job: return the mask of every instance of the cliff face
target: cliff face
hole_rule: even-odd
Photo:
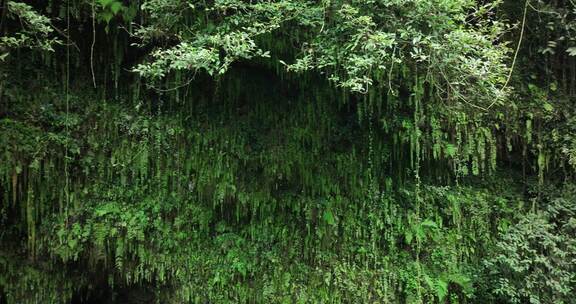
[[[525,303],[569,303],[574,286],[574,163],[574,61],[572,57],[573,3],[509,2],[499,6],[497,1],[254,1],[94,0],[18,2],[3,0],[0,35],[0,303]],[[518,20],[516,29],[506,27]]]

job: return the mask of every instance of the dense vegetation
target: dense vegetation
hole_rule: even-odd
[[[576,272],[576,2],[572,0],[251,0],[75,0],[21,1],[2,0],[0,18],[0,303],[575,303]]]

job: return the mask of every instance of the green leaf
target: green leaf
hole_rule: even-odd
[[[557,84],[556,82],[552,82],[550,85],[550,89],[552,92],[556,92],[558,88],[557,89]]]
[[[416,234],[417,240],[421,241],[425,240],[426,236],[425,232],[423,228],[423,226],[419,225],[416,229]]]
[[[446,155],[450,157],[452,157],[456,155],[456,147],[452,144],[447,144],[445,148]]]
[[[111,12],[107,11],[101,14],[101,18],[108,24],[110,21],[114,16]]]
[[[406,231],[405,235],[405,239],[407,244],[411,244],[411,243],[413,239],[413,235],[411,231]]]
[[[324,210],[323,219],[330,225],[335,225],[335,219],[331,211],[327,210],[325,212]]]
[[[98,0],[98,3],[103,7],[105,7],[109,5],[115,1],[116,0]]]
[[[458,273],[449,274],[448,281],[458,285],[459,286],[465,291],[469,292],[473,289],[470,278],[464,274]]]
[[[448,282],[438,279],[436,283],[436,293],[440,301],[441,303],[446,296],[447,296],[448,292]]]
[[[423,227],[430,228],[438,228],[438,226],[434,221],[430,220],[426,220],[421,223],[422,228]]]
[[[123,6],[121,2],[115,2],[111,5],[110,9],[115,16],[119,11],[123,9]]]

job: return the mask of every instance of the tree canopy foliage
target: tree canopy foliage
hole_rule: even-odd
[[[70,0],[24,1],[2,0],[0,18],[0,303],[573,303],[576,290],[576,109],[576,3],[572,0],[138,0]]]

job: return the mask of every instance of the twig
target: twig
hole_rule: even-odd
[[[95,4],[94,0],[92,2],[92,25],[93,29],[92,30],[93,38],[91,46],[90,61],[91,69],[93,84],[94,88],[96,88],[96,83],[94,69],[94,50],[96,39],[95,18]]]
[[[517,59],[523,39],[525,28],[527,14],[527,10],[529,5],[529,0],[526,0],[524,10],[522,23],[520,35],[519,39],[511,67],[506,81],[504,85],[501,90],[502,91],[507,87],[511,79]],[[489,109],[494,105],[496,104],[497,100],[494,100],[488,107],[487,109]]]
[[[82,51],[80,49],[75,42],[73,42],[67,34],[52,24],[49,25],[58,33],[63,36],[67,39],[67,43],[63,45],[69,46],[70,45],[74,46],[79,53]]]
[[[440,72],[443,76],[446,81],[449,88],[450,89],[453,91],[454,95],[463,101],[471,106],[484,111],[486,111],[490,108],[485,108],[481,106],[475,104],[469,101],[457,90],[452,86],[452,84],[442,69],[439,69]]]

